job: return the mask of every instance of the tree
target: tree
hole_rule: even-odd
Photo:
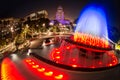
[[[47,18],[40,18],[38,21],[38,22],[40,26],[41,27],[44,23],[46,28],[47,28],[51,27],[49,26],[50,20]]]
[[[14,40],[15,48],[16,46],[16,51],[18,51],[18,49],[19,45],[23,43],[22,39],[21,41],[21,36],[19,35],[17,35]]]

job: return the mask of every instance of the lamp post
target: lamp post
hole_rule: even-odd
[[[12,34],[12,40],[14,38],[13,34],[14,32],[14,28],[12,27],[11,26],[10,30]]]
[[[25,40],[26,38],[26,37],[28,30],[29,27],[27,23],[26,25],[25,32]]]
[[[14,39],[14,30],[13,25],[11,28],[10,26],[10,30],[12,35],[11,43],[13,39],[13,41],[14,41],[13,37]],[[11,44],[14,45],[14,42]],[[13,45],[12,48],[13,50]]]
[[[44,22],[42,25],[43,29],[43,34],[46,30],[46,24]]]

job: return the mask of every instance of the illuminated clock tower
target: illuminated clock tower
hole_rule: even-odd
[[[60,5],[57,9],[56,16],[56,20],[61,21],[65,20],[64,19],[64,12],[62,7]]]

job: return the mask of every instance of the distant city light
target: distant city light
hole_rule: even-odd
[[[51,26],[55,25],[51,22],[48,24]]]

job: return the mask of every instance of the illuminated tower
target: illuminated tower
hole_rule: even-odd
[[[69,25],[70,23],[71,22],[67,19],[65,19],[65,17],[63,9],[60,5],[57,9],[56,16],[55,17],[55,22],[54,20],[52,21],[51,21],[54,25],[56,20],[63,25]]]
[[[64,20],[64,12],[62,7],[60,5],[57,9],[56,16],[56,20],[60,21],[60,22]]]

